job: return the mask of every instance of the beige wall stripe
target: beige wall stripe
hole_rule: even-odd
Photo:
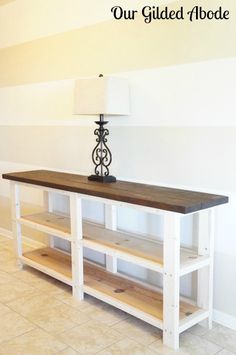
[[[29,83],[64,79],[97,74],[101,72],[106,74],[111,73],[146,69],[156,67],[187,63],[198,61],[236,56],[236,42],[229,39],[233,36],[234,26],[233,19],[227,22],[213,22],[209,25],[209,21],[201,22],[155,21],[151,24],[145,24],[142,17],[133,22],[109,21],[57,35],[52,36],[0,50],[0,87]],[[194,2],[188,1],[189,9]],[[231,4],[232,0],[227,1]]]

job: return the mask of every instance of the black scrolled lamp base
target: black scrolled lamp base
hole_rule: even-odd
[[[112,155],[110,150],[107,145],[107,137],[109,134],[109,130],[103,127],[109,122],[104,120],[104,116],[100,114],[100,120],[94,122],[100,127],[95,129],[94,133],[96,137],[97,135],[96,141],[97,143],[92,153],[92,159],[95,166],[94,170],[95,174],[89,176],[87,180],[107,183],[116,182],[116,178],[110,174],[109,167],[112,161]]]
[[[87,180],[100,182],[107,183],[116,182],[116,177],[110,175],[106,176],[95,175],[91,175],[87,178],[89,179]]]

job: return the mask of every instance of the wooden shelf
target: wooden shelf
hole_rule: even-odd
[[[100,267],[90,263],[84,263],[85,281],[84,291],[89,294],[98,298],[112,305],[130,313],[148,322],[153,325],[162,329],[163,313],[163,298],[162,293],[155,291],[136,282],[129,280],[122,276],[113,274]],[[184,319],[199,310],[197,307],[185,302],[180,302],[180,319]]]
[[[162,294],[138,283],[108,272],[102,268],[88,262],[84,262],[84,292],[100,299],[108,303],[132,314],[149,323],[162,329],[163,311],[163,305]],[[25,253],[21,259],[25,263],[62,281],[71,285],[71,259],[69,255],[61,251],[46,247],[41,249]],[[186,317],[193,317],[195,312],[199,314],[199,308],[186,302],[180,302],[180,320],[186,320]]]
[[[158,272],[163,273],[163,244],[159,242],[149,240],[136,235],[124,232],[113,231],[109,230],[98,224],[83,222],[83,245],[86,247],[108,255],[114,256],[127,261],[140,264],[142,266]],[[69,217],[65,215],[45,212],[44,212],[21,217],[19,221],[26,226],[37,229],[43,232],[52,234],[59,237],[67,240],[71,240],[70,222]],[[201,256],[189,249],[181,248],[180,257],[180,274],[181,276],[199,269],[209,264],[209,256]]]
[[[130,262],[137,263],[141,266],[163,273],[163,245],[161,242],[151,241],[136,235],[124,232],[113,231],[106,229],[101,225],[84,222],[83,225],[83,244],[84,246],[109,255],[117,257]],[[209,264],[209,256],[200,256],[192,250],[184,248],[181,248],[180,259],[180,274],[181,276],[205,266]]]
[[[47,248],[36,249],[36,250],[24,253],[20,259],[23,263],[33,267],[67,284],[72,285],[71,261],[70,255],[59,250],[46,247]]]
[[[63,239],[69,240],[71,239],[70,224],[70,220],[68,216],[62,214],[46,212],[43,212],[39,213],[22,216],[23,217],[19,218],[19,222],[24,225],[41,231],[47,233],[57,236]]]

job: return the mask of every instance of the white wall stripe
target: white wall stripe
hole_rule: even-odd
[[[128,78],[131,92],[131,115],[122,117],[109,117],[110,124],[116,126],[232,126],[236,126],[236,109],[234,95],[236,88],[236,73],[235,69],[236,59],[232,58],[192,64],[114,74]],[[95,117],[73,115],[74,80],[61,80],[49,82],[0,88],[0,125],[63,126],[92,126]]]

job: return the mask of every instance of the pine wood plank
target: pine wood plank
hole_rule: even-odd
[[[136,308],[150,315],[162,320],[163,317],[162,312],[163,307],[162,294],[152,290],[137,283],[116,275],[107,271],[100,267],[84,261],[85,285],[112,297],[121,302]],[[30,252],[24,253],[24,257],[34,261],[66,276],[71,278],[71,260],[70,256],[62,252],[47,247],[47,248],[38,249]],[[198,310],[199,308],[190,304],[181,301],[180,306],[180,319],[183,319]]]
[[[33,251],[27,252],[23,254],[24,257],[33,261],[48,268],[69,278],[73,277],[72,276],[71,269],[71,259],[70,255],[49,247],[45,247],[47,248],[43,248],[37,249]]]
[[[96,245],[100,245],[104,251],[109,253],[109,249],[121,252],[121,259],[124,252],[131,257],[138,257],[144,259],[139,261],[140,265],[144,265],[146,260],[148,260],[163,267],[163,243],[156,241],[151,241],[136,235],[124,232],[107,230],[102,226],[96,224],[84,222],[83,225],[84,245],[96,249]],[[208,261],[208,257],[196,255],[198,253],[190,249],[182,248],[181,247],[180,254],[181,274],[185,274],[185,269],[191,268],[192,270],[197,269],[199,263],[206,265]],[[150,263],[148,267],[151,267]]]
[[[85,284],[105,294],[113,297],[125,303],[149,314],[162,320],[163,318],[163,305],[162,294],[145,287],[137,283],[111,273],[107,272],[107,271],[88,263],[85,263]],[[180,319],[182,319],[198,310],[198,308],[185,302],[180,302]]]
[[[34,224],[41,225],[43,230],[43,227],[48,227],[53,230],[61,232],[69,237],[70,235],[70,220],[68,216],[62,214],[49,212],[39,212],[41,213],[36,213],[29,215],[24,215],[21,219],[22,223],[26,223],[29,222]]]
[[[146,260],[159,265],[161,269],[163,266],[163,245],[161,242],[151,241],[134,234],[123,232],[109,230],[98,224],[83,222],[83,245],[99,251],[98,245],[102,248],[104,253],[108,253],[112,251],[120,252],[120,257],[124,257],[124,253],[128,255],[129,258],[136,257],[141,258],[140,262],[144,267]],[[20,221],[28,222],[42,226],[39,230],[43,231],[45,226],[45,232],[49,232],[48,227],[56,234],[57,230],[66,235],[70,236],[71,231],[69,217],[64,215],[47,212],[43,212],[25,216]],[[184,274],[184,271],[190,268],[197,269],[197,263],[206,263],[208,259],[206,256],[198,256],[197,253],[189,249],[181,248],[180,258],[181,268],[181,273]],[[155,269],[155,265],[149,264],[145,266]]]
[[[1,176],[5,179],[57,189],[65,191],[75,192],[87,195],[99,197],[138,205],[187,214],[218,205],[223,204],[228,202],[228,197],[192,191],[162,187],[151,185],[122,181],[118,181],[114,183],[103,183],[91,181],[85,176],[58,172],[45,170],[36,170],[34,171],[19,172],[4,174]]]

